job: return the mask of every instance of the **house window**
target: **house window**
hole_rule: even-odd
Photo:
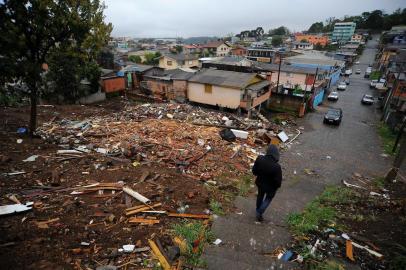
[[[212,85],[208,84],[205,84],[205,93],[210,94],[212,93]]]
[[[167,66],[172,66],[172,61],[167,60],[169,61],[167,61]]]

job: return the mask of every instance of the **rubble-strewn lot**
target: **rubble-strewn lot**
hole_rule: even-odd
[[[406,226],[406,202],[405,197],[406,191],[405,182],[385,183],[383,178],[373,179],[355,173],[352,177],[343,181],[343,186],[330,186],[320,196],[310,203],[302,213],[290,215],[288,222],[296,235],[296,240],[291,250],[295,251],[295,259],[300,261],[304,260],[303,268],[312,269],[406,269],[406,234],[404,230]]]
[[[172,224],[180,222],[176,214],[198,214],[197,219],[209,222],[209,216],[220,209],[209,209],[227,206],[228,196],[246,192],[247,178],[250,166],[263,146],[272,141],[278,143],[276,134],[283,129],[292,140],[297,131],[294,123],[289,116],[279,125],[241,118],[229,113],[199,108],[184,104],[137,104],[118,98],[102,104],[91,106],[39,106],[38,138],[33,139],[17,133],[18,128],[27,126],[29,108],[1,108],[0,134],[0,196],[0,205],[33,202],[32,209],[19,213],[0,216],[0,258],[3,269],[94,269],[98,266],[108,264],[137,269],[141,267],[152,267],[148,238],[158,242],[161,249],[167,251],[173,245]],[[225,126],[249,131],[248,140],[241,139],[231,142],[222,139],[218,132]],[[139,193],[151,201],[148,207],[122,190],[127,187]],[[127,253],[121,250],[127,244],[135,245],[133,252]],[[147,207],[142,209],[131,215],[129,207]],[[186,243],[192,248],[197,243]]]

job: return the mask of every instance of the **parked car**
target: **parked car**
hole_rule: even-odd
[[[342,91],[346,90],[347,84],[344,82],[340,82],[337,87],[337,90],[342,90]]]
[[[345,85],[349,85],[350,84],[350,80],[351,79],[347,78],[343,81],[347,84]]]
[[[366,78],[370,78],[369,77],[372,72],[372,67],[368,67],[366,70],[364,77]]]
[[[337,101],[338,99],[338,92],[334,91],[332,92],[328,95],[327,99],[331,101]]]
[[[338,108],[332,108],[328,110],[324,117],[323,123],[328,124],[334,124],[338,125],[341,123],[343,115],[342,109]]]
[[[370,88],[375,88],[377,83],[378,83],[378,80],[371,80],[370,84]]]
[[[360,64],[360,61],[356,61],[355,64]]]
[[[373,96],[366,94],[364,94],[362,99],[361,102],[363,104],[368,105],[372,105],[374,103],[374,99]]]
[[[361,74],[361,69],[356,69],[356,73],[355,71],[356,74]]]
[[[345,75],[351,75],[352,73],[352,69],[348,69],[345,71]]]

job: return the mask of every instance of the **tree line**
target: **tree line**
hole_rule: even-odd
[[[356,29],[367,29],[373,31],[389,30],[392,26],[399,25],[406,25],[406,8],[403,9],[396,9],[392,14],[387,14],[381,10],[376,10],[369,12],[364,12],[360,15],[354,16],[345,16],[341,19],[333,17],[328,18],[325,22],[316,22],[311,25],[308,30],[309,33],[322,33],[329,32],[333,31],[335,22],[356,22]]]

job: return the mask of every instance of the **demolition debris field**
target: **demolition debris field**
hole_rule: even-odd
[[[32,203],[29,210],[2,216],[0,224],[0,255],[3,266],[8,269],[38,269],[95,268],[100,265],[122,265],[130,262],[134,266],[152,266],[148,262],[151,253],[148,239],[155,239],[164,251],[174,245],[171,228],[183,218],[190,220],[201,220],[208,224],[215,209],[210,209],[210,205],[222,205],[226,208],[232,197],[247,189],[251,184],[247,178],[249,167],[263,147],[272,141],[280,142],[275,135],[283,129],[290,135],[295,135],[294,123],[287,116],[284,126],[240,118],[230,113],[204,109],[184,104],[135,104],[120,97],[98,105],[88,106],[73,105],[67,106],[39,106],[39,120],[36,138],[32,139],[25,134],[18,134],[17,130],[28,125],[29,111],[27,107],[1,109],[0,144],[1,149],[0,164],[1,205],[9,205],[17,202]],[[222,139],[218,132],[225,126],[249,132],[248,139],[238,139],[232,142]],[[123,245],[134,244],[130,253],[123,251]]]

